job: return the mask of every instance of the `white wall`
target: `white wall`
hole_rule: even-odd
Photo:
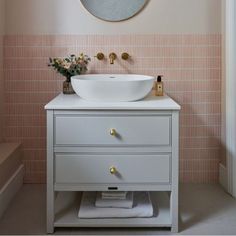
[[[148,33],[171,33],[175,34],[184,33],[219,33],[221,29],[221,0],[151,0],[144,10],[136,16],[127,21],[113,23],[105,22],[96,18],[91,15],[84,9],[79,0],[6,0],[6,20],[6,34],[114,34],[139,33],[143,34]]]
[[[0,143],[3,139],[3,119],[3,93],[4,91],[3,86],[3,37],[5,30],[5,0],[0,0]]]
[[[228,191],[236,198],[236,141],[235,143],[236,137],[236,122],[235,124],[236,116],[236,104],[235,100],[236,94],[235,90],[236,86],[236,79],[235,81],[236,73],[236,66],[235,68],[236,60],[236,43],[235,45],[236,39],[236,0],[226,0],[225,23],[225,75],[224,73],[225,79],[225,122],[226,130],[225,128],[226,150],[226,154],[227,158],[226,162],[228,178]]]

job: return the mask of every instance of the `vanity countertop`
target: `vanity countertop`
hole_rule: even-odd
[[[90,109],[97,110],[180,110],[180,105],[176,103],[173,99],[166,95],[159,97],[155,96],[151,94],[142,100],[137,101],[133,102],[94,102],[85,100],[81,98],[76,94],[70,95],[65,95],[61,93],[47,104],[45,107],[46,110],[86,110]]]

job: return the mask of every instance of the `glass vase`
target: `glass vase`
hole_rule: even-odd
[[[69,77],[67,77],[65,81],[63,83],[63,94],[74,94],[75,93],[72,86],[71,82],[71,78]]]

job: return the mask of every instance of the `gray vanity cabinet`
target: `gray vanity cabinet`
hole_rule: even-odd
[[[180,106],[167,96],[159,98],[153,97],[138,102],[120,103],[97,103],[87,102],[81,99],[76,95],[61,95],[60,95],[46,105],[47,115],[47,233],[54,233],[54,227],[171,227],[172,232],[178,232],[178,171],[179,151],[179,114]],[[152,218],[84,219],[78,218],[81,191],[107,191],[111,190],[125,191],[150,191],[151,198],[155,214]]]

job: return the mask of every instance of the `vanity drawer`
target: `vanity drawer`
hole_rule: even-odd
[[[106,184],[115,183],[119,184],[124,183],[124,184],[135,183],[161,183],[166,184],[170,183],[171,175],[171,154],[141,155],[76,155],[56,154],[55,159],[55,184]]]
[[[118,116],[114,117],[88,116],[57,115],[55,117],[54,136],[55,138],[54,145],[80,145],[84,146],[113,145],[130,145],[137,146],[141,145],[152,146],[171,146],[171,115],[149,116]]]

